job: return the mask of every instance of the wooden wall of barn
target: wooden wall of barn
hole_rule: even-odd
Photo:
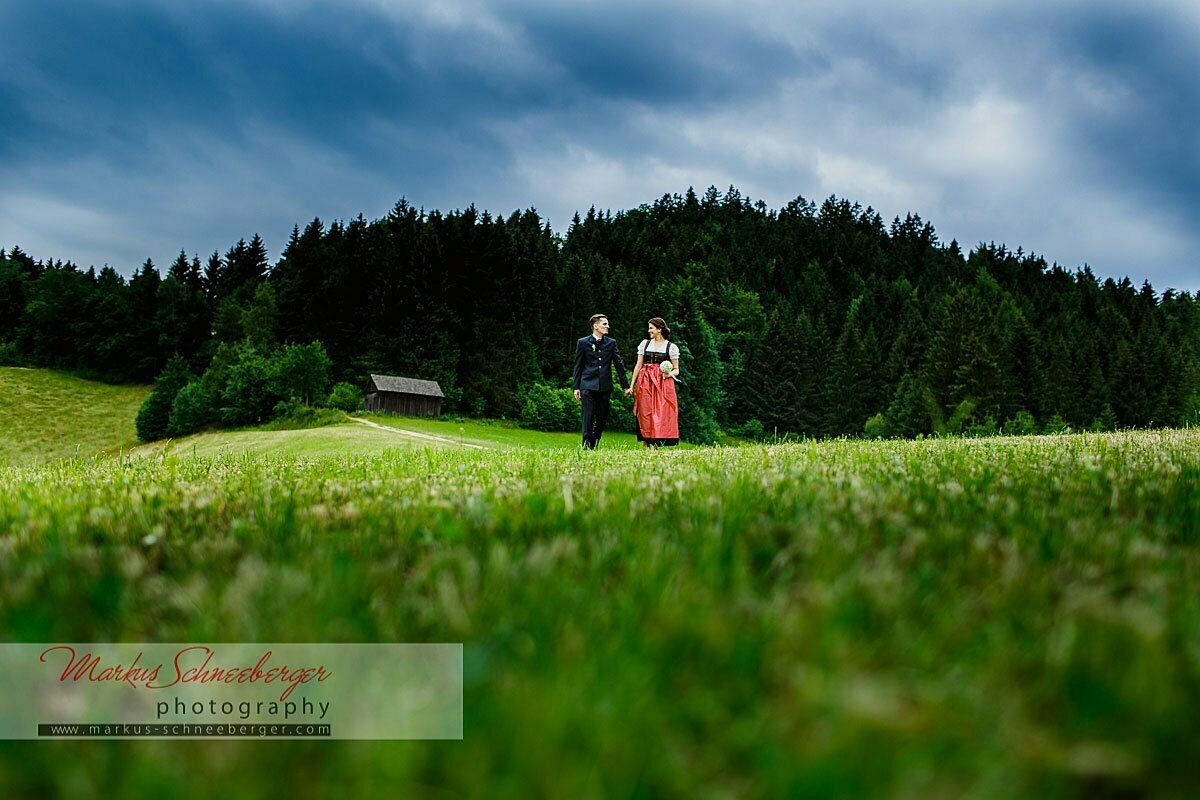
[[[365,400],[365,410],[391,413],[403,416],[438,416],[440,412],[440,398],[389,392],[373,392],[367,394]]]

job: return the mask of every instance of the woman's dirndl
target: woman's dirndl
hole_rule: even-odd
[[[650,349],[654,343],[647,339],[642,345],[643,366],[634,389],[634,410],[637,426],[637,439],[655,446],[673,446],[678,444],[678,405],[675,380],[660,370],[662,363],[669,360],[674,364],[677,360],[678,348],[667,341],[665,352],[655,352]],[[676,355],[675,359],[670,358],[673,349]]]

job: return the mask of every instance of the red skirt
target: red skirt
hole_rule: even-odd
[[[678,444],[678,404],[674,379],[665,376],[657,365],[644,365],[634,388],[634,412],[637,424],[637,440],[657,445],[673,446]]]

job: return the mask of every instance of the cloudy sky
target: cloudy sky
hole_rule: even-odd
[[[1148,280],[1158,289],[1200,290],[1200,5],[1192,0],[1054,2],[931,0],[910,4],[855,0],[832,4],[758,0],[680,2],[309,0],[0,1],[0,245],[19,245],[32,255],[131,270],[148,256],[164,267],[181,248],[204,257],[258,231],[276,258],[294,223],[384,215],[401,196],[426,209],[477,206],[504,214],[533,206],[563,232],[576,209],[633,207],[669,193],[731,185],[776,209],[798,195],[819,201],[833,194],[876,207],[886,219],[912,211],[933,223],[944,241],[1008,243],[1072,268],[1088,263],[1099,275]]]

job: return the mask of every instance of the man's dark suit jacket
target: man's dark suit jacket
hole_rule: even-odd
[[[629,386],[625,367],[615,340],[607,336],[598,342],[591,334],[578,340],[575,356],[573,375],[573,389],[611,392],[613,388],[612,377],[612,366],[616,366],[621,387],[625,390]]]

